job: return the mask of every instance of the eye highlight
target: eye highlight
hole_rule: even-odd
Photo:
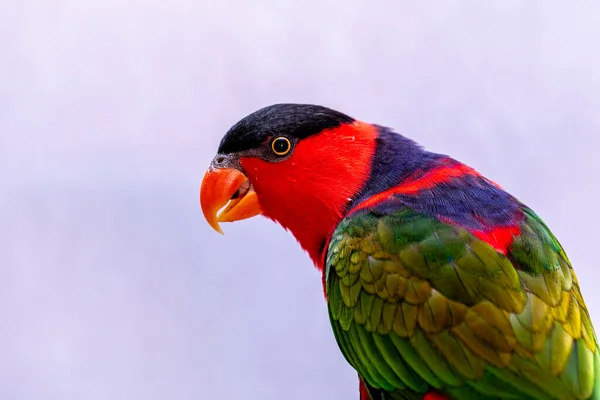
[[[283,156],[289,153],[292,147],[290,140],[285,137],[278,137],[273,140],[271,144],[271,148],[274,153],[279,156]]]

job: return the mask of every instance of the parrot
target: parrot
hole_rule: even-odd
[[[600,358],[597,337],[574,270],[564,249],[543,220],[531,208],[474,169],[452,157],[427,150],[422,145],[386,126],[365,122],[325,106],[310,104],[276,103],[254,111],[235,123],[224,135],[200,185],[200,207],[208,225],[222,235],[221,223],[239,221],[261,215],[289,230],[320,272],[331,330],[342,355],[358,375],[357,397],[361,400],[469,400],[474,399],[563,400],[600,399]]]

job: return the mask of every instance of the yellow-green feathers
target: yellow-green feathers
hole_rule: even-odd
[[[337,341],[346,358],[369,386],[387,391],[391,399],[418,399],[432,387],[454,399],[600,399],[600,361],[595,334],[574,273],[564,252],[549,230],[533,212],[526,210],[520,233],[505,256],[466,230],[406,209],[385,216],[361,215],[344,220],[333,234],[326,261],[327,293],[331,321]]]

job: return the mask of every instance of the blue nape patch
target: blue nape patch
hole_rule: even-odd
[[[439,219],[451,221],[468,229],[483,230],[490,227],[512,226],[515,222],[515,216],[522,215],[521,203],[512,196],[483,177],[471,175],[465,175],[413,194],[397,194],[377,205],[370,211],[380,214],[388,214],[404,207]],[[384,127],[379,127],[379,133],[370,176],[365,186],[349,205],[347,211],[371,197],[402,184],[407,179],[448,164],[450,157],[426,151],[416,143]]]

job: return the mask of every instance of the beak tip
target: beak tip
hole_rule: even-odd
[[[207,221],[210,226],[214,230],[218,233],[222,235],[224,235],[224,234],[217,219],[215,217],[214,220],[207,218]]]

